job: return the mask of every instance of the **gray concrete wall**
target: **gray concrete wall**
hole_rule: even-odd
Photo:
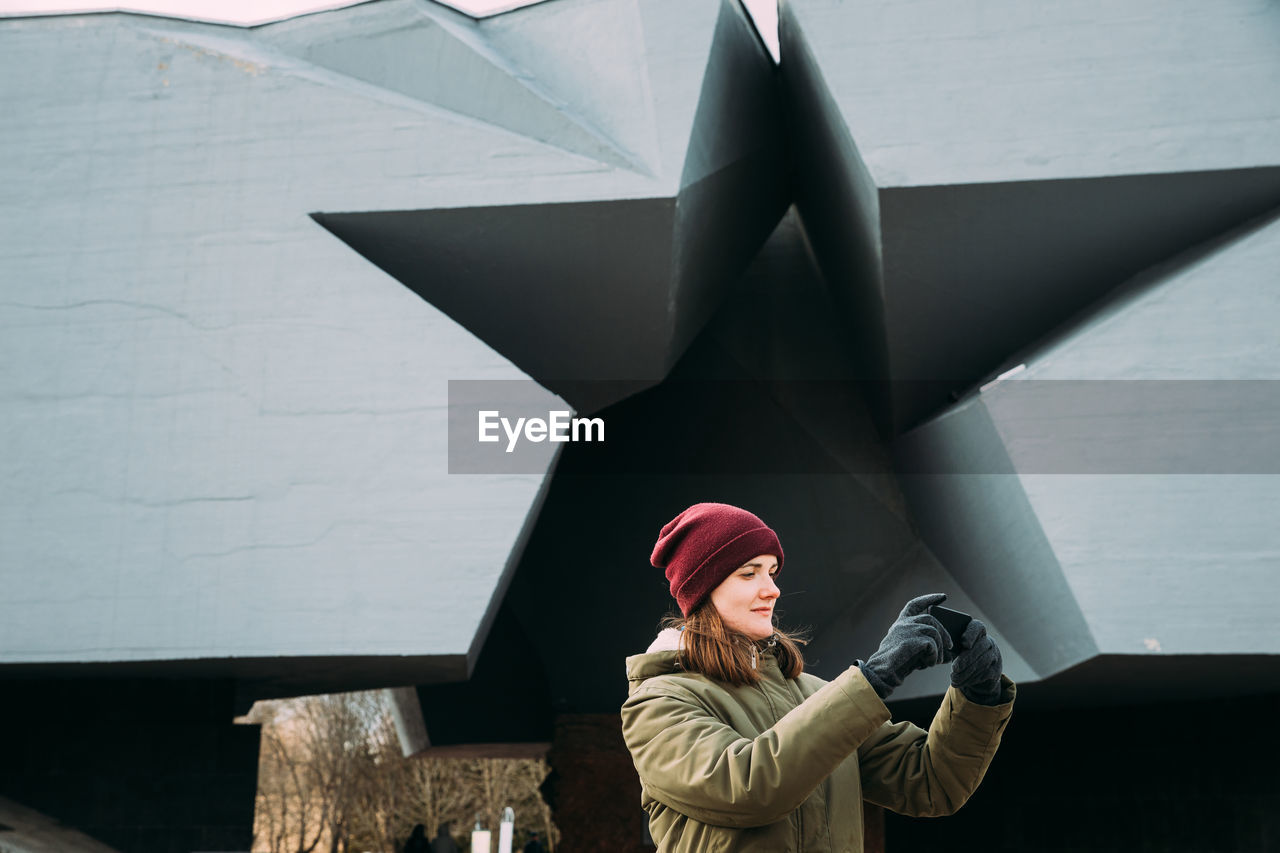
[[[239,40],[219,48],[191,43],[182,33],[222,34],[218,27],[173,30],[145,18],[109,15],[0,22],[4,122],[0,321],[0,403],[4,446],[0,492],[0,663],[345,655],[467,655],[542,482],[539,476],[450,478],[445,463],[447,377],[520,378],[522,373],[465,330],[342,245],[307,216],[314,210],[420,205],[427,198],[481,200],[504,180],[504,170],[538,171],[567,192],[582,161],[492,127],[320,74],[282,55],[259,55]],[[497,148],[512,155],[502,160],[476,154]]]
[[[449,476],[447,465],[447,379],[538,379],[553,390],[578,377],[660,381],[784,210],[783,173],[760,171],[782,155],[773,66],[736,2],[566,0],[479,22],[434,4],[386,0],[249,30],[123,14],[0,21],[4,164],[0,254],[0,406],[5,447],[0,495],[0,580],[11,593],[0,606],[0,666],[180,661],[173,672],[203,667],[257,681],[286,680],[293,691],[466,678],[533,520],[551,455],[518,476]],[[391,263],[383,230],[351,244],[437,305],[424,302],[321,227],[353,216],[364,226],[398,210],[418,214]],[[553,225],[519,258],[478,234],[521,228],[520,208]],[[665,240],[635,241],[629,229],[654,208]],[[584,210],[608,201],[619,217],[557,220],[553,211]],[[564,264],[589,250],[602,262],[597,276]],[[630,238],[640,258],[635,265],[610,253]],[[564,32],[578,32],[589,51],[564,52]],[[637,280],[626,295],[616,285],[624,271]],[[454,251],[457,270],[435,258]]]
[[[908,496],[926,541],[959,576],[976,578],[996,597],[1005,597],[1020,573],[1042,574],[1036,589],[1008,601],[1009,611],[1026,617],[1026,639],[1075,652],[1032,660],[1043,678],[1094,655],[1278,655],[1280,642],[1270,610],[1280,561],[1280,484],[1277,480],[1280,345],[1274,331],[1279,306],[1272,293],[1279,228],[1273,215],[1149,270],[1098,306],[1065,324],[1042,343],[1009,359],[1023,369],[977,393],[899,441],[902,463],[922,473],[908,477]],[[1207,675],[1217,687],[1250,688],[1229,665]]]
[[[1207,5],[1192,0],[1064,3],[901,2],[846,3],[839,0],[782,0],[780,18],[784,32],[789,27],[801,30],[877,185],[882,188],[1143,174],[1275,165],[1280,143],[1280,118],[1273,95],[1280,80],[1275,48],[1279,10],[1271,3],[1243,0]]]
[[[1280,205],[1280,109],[1274,96],[1280,72],[1276,7],[1246,0],[1208,7],[1192,3],[1088,4],[1035,3],[1006,8],[961,4],[789,0],[781,6],[780,31],[797,163],[797,205],[814,239],[815,252],[856,340],[866,377],[891,382],[875,407],[882,430],[895,436],[935,414],[1013,351],[1022,349],[1141,270]]]
[[[1274,476],[1280,438],[1276,431],[1280,369],[1280,302],[1275,291],[1275,270],[1280,268],[1280,220],[1273,216],[1230,237],[1185,255],[1135,281],[1094,316],[1028,356],[1027,370],[990,391],[987,405],[1022,474],[1019,478],[1102,650],[1117,653],[1280,653],[1280,640],[1269,605],[1280,564],[1280,479]],[[1069,389],[1056,404],[1038,406],[1037,423],[1059,418],[1067,428],[1037,428],[1029,420],[1016,383],[1090,379],[1090,383],[1062,383]],[[1048,470],[1032,436],[1055,439],[1062,451],[1087,448],[1091,459],[1113,464],[1110,474],[1096,463],[1077,474]],[[1066,426],[1068,408],[1078,423]]]
[[[950,398],[878,400],[885,386],[820,400],[785,382],[819,376],[895,379],[906,352],[923,365],[961,366],[960,388],[1131,274],[1269,205],[1277,174],[1271,148],[1222,142],[1222,130],[1248,121],[1263,139],[1274,131],[1271,37],[1272,8],[1247,6],[1210,24],[1188,6],[1087,23],[1062,8],[996,21],[961,6],[914,23],[897,9],[800,0],[783,8],[784,61],[778,77],[734,2],[563,0],[479,23],[435,6],[388,0],[253,30],[117,15],[3,21],[3,38],[5,187],[0,398],[6,447],[0,496],[1,665],[26,667],[173,661],[175,668],[274,683],[275,691],[455,680],[468,676],[526,538],[535,538],[548,467],[511,476],[450,476],[445,467],[447,378],[580,380],[602,366],[655,385],[664,374],[779,380],[758,430],[741,431],[731,394],[696,399],[707,420],[673,425],[661,450],[727,436],[686,461],[734,467],[765,458],[836,479],[802,483],[772,500],[843,574],[821,576],[808,609],[830,660],[863,652],[914,584],[949,584],[1008,641],[1013,671],[1045,677],[1106,650],[1130,651],[1133,639],[1107,634],[1146,582],[1107,561],[1139,548],[1187,561],[1169,620],[1222,560],[1261,585],[1270,566],[1269,487],[1252,481],[1220,525],[1225,552],[1191,565],[1190,520],[1224,481],[1198,481],[1184,505],[1165,493],[1123,497],[1148,526],[1113,528],[1120,510],[1022,464],[996,388],[970,420],[954,408],[926,430],[934,459],[988,450],[1018,482],[919,485],[896,479],[883,438]],[[1195,332],[1203,358],[1265,379],[1268,251],[1214,244],[1215,280],[1241,281],[1220,324],[1204,323],[1215,297],[1178,292],[1179,320],[1154,303],[1124,308],[1144,328],[1073,351],[1143,353],[1174,322]],[[806,226],[781,231],[785,264],[737,277],[793,190]],[[614,411],[652,446],[649,422],[689,399],[664,392]],[[1267,641],[1197,635],[1182,650],[1267,652]],[[1060,633],[1041,637],[1020,602],[1037,594],[1052,599]],[[1174,56],[1149,47],[1172,32],[1204,82],[1190,89]],[[1126,159],[1140,127],[1157,138],[1141,169]],[[689,484],[644,492],[664,516]],[[580,56],[557,47],[565,29],[598,39]],[[1038,88],[1082,129],[1028,103]],[[1013,157],[1018,145],[1047,143],[1044,162]],[[830,500],[823,525],[795,508]],[[916,164],[916,177],[893,177],[898,154]],[[770,291],[747,310],[753,274]],[[1141,641],[1164,647],[1158,626],[1143,625]],[[952,142],[940,141],[934,121],[949,114]],[[1118,80],[1110,113],[1094,96]],[[606,510],[597,492],[564,498]],[[842,513],[857,513],[862,526],[836,531]],[[985,307],[1023,300],[994,320]],[[620,460],[633,471],[651,446]],[[557,631],[538,641],[553,660]],[[1008,534],[993,551],[984,529]],[[767,328],[766,347],[743,335]],[[867,552],[841,565],[850,545]]]

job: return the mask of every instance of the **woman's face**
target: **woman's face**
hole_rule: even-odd
[[[781,593],[773,580],[778,570],[778,560],[772,555],[759,555],[737,569],[711,592],[710,599],[726,626],[757,640],[766,639],[774,633],[773,620],[773,605]]]

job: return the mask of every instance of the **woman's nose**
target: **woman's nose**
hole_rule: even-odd
[[[771,599],[779,597],[780,591],[778,587],[772,578],[769,578],[766,586],[761,590],[760,594],[762,598]]]

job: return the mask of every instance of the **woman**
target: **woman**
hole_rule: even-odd
[[[780,593],[775,580],[785,556],[775,533],[754,514],[726,504],[704,503],[691,506],[662,528],[650,562],[664,571],[681,613],[644,654],[628,658],[629,696],[622,708],[623,733],[642,783],[642,804],[649,816],[651,834],[660,851],[861,851],[863,799],[909,816],[950,815],[968,799],[984,775],[1011,712],[1015,685],[1002,675],[999,649],[975,619],[956,646],[927,608],[946,598],[938,593],[909,601],[875,653],[828,682],[806,673],[797,640],[774,627],[774,606]],[[892,724],[884,701],[911,671],[952,660],[951,686],[928,732],[908,722]]]

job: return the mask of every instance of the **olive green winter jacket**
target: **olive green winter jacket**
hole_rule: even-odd
[[[969,702],[955,687],[948,690],[928,732],[908,722],[890,723],[890,712],[855,666],[828,683],[806,673],[793,680],[783,676],[771,649],[760,655],[761,684],[754,686],[732,686],[677,668],[675,651],[657,651],[627,658],[629,696],[622,707],[623,734],[642,782],[642,805],[649,815],[651,834],[660,851],[807,853],[863,850],[862,799],[909,816],[939,816],[955,812],[977,788],[996,750],[1011,711],[1015,686],[1002,676],[1005,703],[991,707]]]

